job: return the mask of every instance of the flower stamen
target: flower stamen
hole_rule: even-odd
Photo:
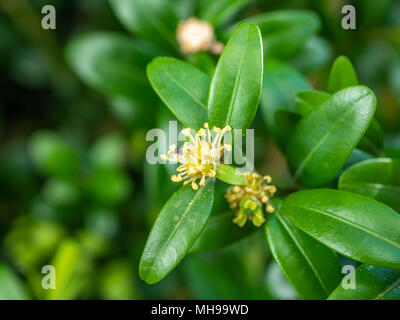
[[[216,177],[216,167],[220,162],[222,156],[225,150],[230,152],[233,148],[228,144],[221,144],[222,139],[224,134],[232,129],[230,126],[226,126],[222,129],[215,127],[210,131],[208,123],[204,123],[204,128],[199,129],[193,136],[190,128],[186,128],[181,131],[182,135],[190,139],[183,144],[181,149],[177,149],[176,145],[171,145],[166,155],[163,154],[159,157],[164,160],[172,160],[181,164],[177,169],[178,174],[171,177],[172,181],[177,182],[184,181],[184,185],[191,183],[192,189],[196,190],[200,187],[205,185],[206,177]],[[195,181],[200,180],[199,184]]]
[[[233,222],[237,224],[242,228],[248,219],[252,221],[255,226],[261,226],[265,221],[262,208],[265,206],[265,211],[271,214],[274,210],[273,206],[269,203],[270,199],[276,192],[276,187],[272,185],[268,185],[272,180],[270,176],[261,177],[258,173],[247,173],[246,176],[247,180],[247,184],[242,186],[233,186],[228,189],[225,196],[231,208],[236,210],[236,214]]]

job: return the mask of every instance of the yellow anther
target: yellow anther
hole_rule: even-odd
[[[220,159],[223,155],[224,149],[231,149],[231,146],[226,144],[224,145],[221,144],[221,129],[215,127],[211,132],[209,129],[208,123],[204,123],[204,128],[199,129],[196,134],[193,135],[190,128],[186,128],[181,131],[183,135],[189,138],[179,150],[179,155],[176,145],[170,145],[168,153],[169,157],[163,155],[159,156],[164,160],[172,160],[180,163],[179,167],[177,168],[178,176],[174,175],[171,179],[176,182],[184,181],[184,185],[191,183],[192,189],[197,190],[199,186],[204,186],[207,177],[216,177],[216,166],[221,162]],[[199,178],[200,180],[199,184],[195,183]]]
[[[261,200],[263,203],[267,203],[269,200],[270,199],[266,196],[263,196]]]
[[[172,181],[174,182],[178,182],[182,181],[182,177],[179,175],[173,175],[171,178]]]
[[[242,189],[238,186],[234,186],[233,189],[234,192],[237,193]]]
[[[274,207],[273,207],[268,203],[266,207],[266,211],[269,213],[271,213],[275,211]]]
[[[200,187],[195,183],[194,179],[191,184],[191,185],[194,191],[195,190],[196,190]]]
[[[263,180],[264,180],[268,183],[269,183],[273,180],[272,179],[269,175],[265,175],[263,178]]]

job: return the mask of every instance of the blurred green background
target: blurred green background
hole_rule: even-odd
[[[273,261],[266,245],[263,229],[240,242],[223,250],[188,256],[179,267],[157,285],[149,286],[140,280],[137,271],[140,256],[150,229],[161,207],[178,186],[169,181],[168,168],[159,165],[151,166],[145,161],[147,130],[156,127],[166,127],[173,117],[154,95],[150,87],[146,88],[141,99],[133,99],[128,95],[114,95],[91,88],[80,79],[66,59],[65,48],[71,39],[89,31],[112,31],[133,39],[141,37],[130,33],[121,25],[107,0],[0,0],[0,299],[298,299],[296,294]],[[237,12],[230,23],[261,13],[284,9],[310,9],[318,14],[322,23],[318,35],[308,39],[302,47],[283,59],[302,72],[316,89],[325,87],[332,60],[339,55],[347,55],[354,64],[361,83],[373,89],[378,97],[377,119],[385,131],[385,152],[393,157],[400,157],[400,0],[361,0],[357,1],[317,0],[290,1],[260,0],[251,3]],[[267,133],[262,117],[258,115],[253,125],[256,130],[256,169],[263,174],[270,174],[279,188],[290,188],[291,184],[285,160]],[[357,30],[341,29],[341,6],[352,3],[357,8]],[[41,29],[41,8],[47,4],[54,5],[57,13],[57,30]],[[57,290],[44,290],[41,285],[43,266],[49,264],[56,268]],[[188,18],[187,11],[199,1],[174,0],[179,16]],[[188,60],[209,70],[217,58],[198,55]],[[141,38],[140,45],[157,55],[179,55],[154,48]],[[221,201],[215,210],[227,205]]]

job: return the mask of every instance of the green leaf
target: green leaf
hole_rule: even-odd
[[[330,73],[327,88],[327,92],[334,93],[345,88],[358,85],[358,81],[356,73],[353,66],[351,62],[348,58],[344,56],[340,56],[335,60]]]
[[[328,93],[323,91],[313,90],[307,90],[298,93],[295,99],[296,107],[300,114],[304,116],[321,105],[332,96]],[[374,154],[379,154],[383,146],[383,132],[377,120],[373,119],[367,131],[363,137],[358,145],[358,148],[367,152]]]
[[[330,300],[400,300],[400,270],[383,268],[379,268],[374,266],[363,264],[356,269],[356,289],[344,289],[341,284],[337,288],[328,298]]]
[[[169,0],[109,0],[111,6],[114,12],[124,26],[130,31],[138,35],[143,39],[148,41],[159,48],[165,49],[165,48],[176,51],[177,45],[175,39],[175,35],[178,19]]]
[[[246,20],[248,22],[259,26],[263,39],[264,53],[267,58],[286,58],[299,51],[308,38],[317,32],[320,26],[320,19],[314,12],[305,10],[281,10],[279,11],[265,13],[252,17]]]
[[[383,148],[384,140],[384,134],[382,129],[379,123],[376,119],[373,119],[367,131],[360,142],[358,146],[358,148],[372,154],[376,155],[380,155]]]
[[[265,277],[265,286],[267,291],[271,296],[272,300],[298,300],[299,296],[285,276],[277,263],[273,259],[267,266]]]
[[[206,104],[210,82],[210,78],[201,71],[189,64],[173,58],[161,57],[153,60],[147,67],[147,74],[152,86],[159,96],[181,123],[185,126],[195,129],[199,129],[206,121]]]
[[[263,82],[261,104],[262,113],[268,130],[282,148],[286,140],[286,127],[282,127],[281,124],[276,122],[275,113],[279,110],[288,110],[297,113],[294,103],[295,96],[299,91],[311,89],[305,78],[298,72],[287,64],[278,61],[270,60],[265,61],[263,77]]]
[[[400,215],[389,207],[377,201],[367,197],[345,191],[326,189],[317,189],[297,192],[292,194],[287,197],[282,208],[281,213],[295,226],[339,253],[354,260],[378,266],[392,268],[400,268]]]
[[[306,115],[324,103],[325,101],[329,99],[331,95],[330,94],[323,91],[315,90],[306,90],[298,93],[295,98],[295,104],[297,109],[302,116]]]
[[[376,159],[366,160],[352,166],[342,173],[339,180],[339,188],[348,191],[364,195],[375,199],[388,205],[399,212],[400,212],[400,160],[385,158],[380,158]]]
[[[243,185],[247,184],[247,177],[235,168],[234,167],[222,164],[218,164],[220,165],[217,165],[217,178],[226,183],[234,185]]]
[[[250,223],[246,223],[242,228],[232,222],[236,214],[232,210],[224,213],[212,216],[208,221],[204,229],[196,241],[191,250],[191,253],[195,253],[207,251],[220,249],[232,244],[248,236],[259,229]]]
[[[46,298],[53,300],[70,300],[77,297],[87,283],[90,273],[90,263],[86,257],[82,247],[74,240],[68,239],[59,246],[51,264],[56,269],[56,289],[50,289],[46,291]]]
[[[163,208],[156,221],[151,231],[142,255],[139,267],[140,278],[150,284],[156,283],[162,279],[174,269],[188,252],[200,234],[206,224],[210,214],[212,207],[214,195],[214,181],[211,179],[207,179],[206,185],[194,191],[190,185],[184,186],[175,193],[168,201]]]
[[[29,299],[29,297],[20,278],[16,275],[10,267],[3,263],[0,263],[0,300],[24,300]]]
[[[331,292],[335,289],[340,282],[341,278],[341,270],[338,258],[333,251],[293,226],[276,210],[274,214],[268,217],[266,227],[266,233],[268,242],[273,256],[279,265],[286,277],[303,299],[326,299]]]
[[[208,102],[208,120],[211,126],[216,126],[222,128],[228,125],[235,129],[245,129],[250,126],[255,115],[259,102],[262,83],[262,71],[263,67],[262,58],[262,44],[259,30],[257,26],[243,23],[236,28],[228,42],[219,60],[211,83]]]
[[[114,33],[106,32],[93,32],[81,35],[72,39],[68,44],[66,50],[66,58],[72,68],[85,83],[105,94],[127,97],[134,102],[147,106],[152,105],[155,100],[155,96],[152,91],[146,78],[145,71],[145,67],[156,54],[153,50],[129,37]]]
[[[217,27],[225,23],[242,9],[253,0],[221,0],[217,1],[213,0],[202,0],[199,4],[200,6],[198,15],[200,19],[208,21]]]
[[[303,185],[310,187],[316,187],[321,186],[333,180],[340,171],[348,158],[363,136],[372,120],[376,107],[376,100],[375,96],[371,90],[362,86],[358,86],[342,90],[335,94],[322,105],[318,108],[301,119],[293,135],[288,144],[287,150],[287,154],[290,166],[294,171],[295,178],[300,180]]]

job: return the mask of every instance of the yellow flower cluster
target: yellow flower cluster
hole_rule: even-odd
[[[176,145],[170,145],[167,155],[161,155],[161,159],[180,163],[180,166],[177,168],[178,174],[171,177],[172,181],[177,182],[184,181],[184,185],[191,183],[192,189],[197,190],[199,186],[204,186],[206,177],[215,177],[216,173],[216,165],[219,164],[224,150],[231,151],[231,145],[225,144],[221,144],[222,138],[225,133],[231,130],[230,125],[222,129],[215,127],[211,130],[209,128],[208,123],[205,123],[203,128],[197,131],[196,135],[193,135],[190,128],[183,129],[182,134],[189,139],[184,144],[182,148],[178,149]],[[200,179],[199,185],[195,182]]]
[[[261,226],[265,221],[265,220],[262,208],[265,206],[265,210],[269,213],[273,213],[274,209],[269,202],[269,201],[276,191],[276,187],[268,184],[272,182],[271,176],[265,176],[263,177],[256,173],[247,173],[246,176],[247,180],[247,184],[242,186],[233,186],[228,189],[225,196],[232,209],[236,209],[236,215],[233,221],[241,227],[246,223],[247,219],[251,220],[255,226]]]

